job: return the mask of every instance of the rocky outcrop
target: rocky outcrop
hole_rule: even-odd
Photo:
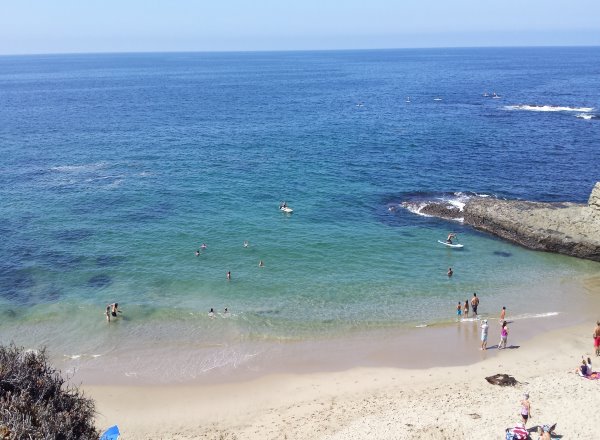
[[[430,203],[419,210],[420,214],[446,219],[448,220],[462,218],[464,213],[458,207],[451,205],[439,203]]]
[[[597,210],[600,214],[600,182],[597,182],[595,186],[594,187],[589,199],[588,206],[592,209]]]
[[[412,205],[413,212],[448,219],[463,219],[464,223],[502,238],[531,249],[559,253],[600,262],[600,181],[593,189],[587,205],[571,203],[547,203],[497,199],[490,197],[471,197],[465,204],[462,210],[444,201],[434,201],[421,206],[416,211]],[[405,207],[412,208],[408,202]]]
[[[531,249],[565,254],[577,257],[600,261],[600,211],[589,206],[570,203],[546,203],[474,198],[466,204],[464,210],[464,222],[476,228],[493,234]]]

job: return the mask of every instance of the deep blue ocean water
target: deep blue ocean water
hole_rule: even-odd
[[[110,356],[120,346],[147,348],[157,344],[222,348],[210,351],[203,365],[224,364],[244,342],[302,340],[374,328],[381,329],[452,320],[455,304],[479,291],[483,311],[493,314],[506,302],[526,314],[554,312],[561,299],[533,287],[551,279],[575,278],[599,270],[596,263],[522,249],[456,224],[418,216],[399,207],[401,202],[420,197],[460,200],[462,193],[535,200],[585,202],[600,173],[600,48],[499,48],[317,52],[60,55],[0,57],[0,339],[28,346],[46,345],[60,353]],[[103,307],[118,300],[124,315],[107,329]],[[436,242],[455,230],[466,247],[456,253]],[[284,200],[295,210],[291,215],[280,213],[277,206]],[[208,318],[209,308],[232,313]],[[450,280],[445,273],[450,265],[456,273]],[[202,242],[208,247],[195,256]]]

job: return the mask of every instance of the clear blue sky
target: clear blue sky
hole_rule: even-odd
[[[575,45],[600,45],[600,0],[294,0],[163,0],[5,0],[0,3],[0,54],[90,52],[269,50],[483,46]]]

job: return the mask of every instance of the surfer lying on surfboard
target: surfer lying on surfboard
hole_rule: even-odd
[[[455,233],[450,233],[447,238],[446,242],[449,244],[453,244],[452,239],[457,237]]]

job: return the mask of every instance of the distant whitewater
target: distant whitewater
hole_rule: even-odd
[[[543,105],[509,105],[504,107],[505,109],[510,110],[532,111],[539,112],[575,112],[586,113],[591,112],[595,109],[592,107],[577,107],[565,106]]]

